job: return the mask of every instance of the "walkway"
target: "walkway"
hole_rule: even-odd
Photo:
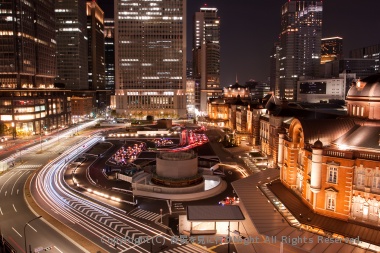
[[[240,206],[246,219],[239,230],[243,236],[255,238],[258,236],[261,238],[260,243],[254,243],[249,247],[236,245],[238,253],[253,252],[279,252],[281,247],[283,247],[284,252],[308,252],[341,253],[350,252],[361,253],[374,252],[374,251],[363,249],[356,246],[336,241],[331,242],[331,239],[299,228],[291,226],[284,219],[283,215],[274,207],[272,203],[260,189],[259,186],[263,184],[268,183],[279,177],[279,170],[273,169],[268,169],[243,179],[233,182],[232,185],[236,193],[240,199]]]
[[[350,238],[358,238],[362,241],[377,245],[380,245],[380,232],[379,227],[364,224],[362,225],[331,218],[321,215],[315,213],[305,204],[302,201],[296,194],[281,184],[280,180],[276,180],[270,185],[268,184],[267,186],[278,198],[288,209],[301,223],[306,224],[315,228],[318,228]],[[302,214],[302,217],[299,216]]]

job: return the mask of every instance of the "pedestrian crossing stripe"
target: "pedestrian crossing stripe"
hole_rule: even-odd
[[[192,244],[188,244],[184,245],[174,248],[163,251],[163,253],[203,253],[210,252],[209,250],[200,248],[200,247],[193,246]]]
[[[153,221],[157,219],[159,216],[159,214],[152,212],[141,209],[140,209],[136,211],[131,214],[130,215],[140,218]]]
[[[36,165],[32,165],[29,164],[25,165],[21,165],[16,167],[19,169],[25,169],[38,168],[42,166],[42,164]]]

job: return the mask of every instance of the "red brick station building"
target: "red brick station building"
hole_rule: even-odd
[[[317,213],[342,220],[354,220],[380,226],[380,80],[380,73],[358,81],[348,92],[346,100],[347,104],[348,116],[337,119],[292,119],[289,128],[283,133],[279,134],[277,161],[280,171],[280,178],[282,183],[299,195],[306,204]]]

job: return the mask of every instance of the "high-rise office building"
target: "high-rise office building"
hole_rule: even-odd
[[[216,97],[221,94],[222,90],[220,90],[220,19],[218,16],[218,8],[201,7],[199,12],[196,12],[194,16],[193,52],[193,64],[194,62],[193,72],[194,78],[200,80],[200,106],[199,110],[206,112],[207,110],[207,100],[212,97]]]
[[[57,73],[56,82],[65,85],[65,88],[73,90],[84,90],[89,89],[88,80],[88,38],[86,24],[86,1],[68,0],[55,1],[55,6],[57,49]]]
[[[95,1],[88,1],[86,10],[87,18],[88,49],[88,81],[90,90],[101,90],[105,89],[105,48],[104,25],[104,12],[98,5]]]
[[[54,80],[56,73],[55,53],[56,49],[55,31],[54,8],[53,0],[41,1],[32,0],[29,2],[9,0],[5,0],[0,2],[0,88],[20,89],[31,88],[52,88],[54,84]]]
[[[186,72],[186,0],[115,0],[115,52],[115,96],[112,97],[111,106],[120,115],[150,115],[154,116],[167,115],[171,117],[182,116],[186,114],[186,96],[185,92]]]
[[[329,38],[322,38],[321,41],[321,65],[334,60],[338,60],[342,58],[343,58],[343,38],[339,37],[333,37]]]
[[[56,47],[54,9],[54,0],[41,1],[37,0],[20,1],[8,0],[1,0],[0,5],[0,135],[12,135],[14,139],[19,135],[26,136],[62,127],[71,123],[69,91],[54,88],[54,79],[56,75]]]
[[[307,0],[303,1],[290,0],[282,6],[281,25],[279,58],[279,73],[280,77],[279,88],[279,92],[278,96],[285,98],[291,101],[295,101],[297,93],[297,81],[300,76],[310,77],[317,76],[319,71],[321,48],[322,24],[322,1],[312,1]]]
[[[112,91],[112,95],[114,95],[115,85],[115,57],[114,36],[114,19],[110,19],[106,18],[104,22],[104,26],[105,46],[105,89],[110,90]]]
[[[279,49],[280,49],[279,42],[275,42],[272,48],[271,54],[270,57],[270,90],[274,92],[276,93],[274,94],[279,94]]]
[[[380,69],[380,43],[375,45],[360,48],[356,49],[350,51],[349,56],[351,58],[357,58],[374,59],[375,61],[375,63],[374,68],[377,73]]]

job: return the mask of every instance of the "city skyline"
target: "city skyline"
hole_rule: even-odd
[[[280,33],[281,6],[287,1],[281,0],[255,2],[257,1],[236,0],[232,5],[230,1],[210,0],[187,0],[187,50],[188,60],[191,55],[193,16],[206,2],[209,7],[217,7],[221,21],[221,88],[234,83],[237,75],[239,83],[243,84],[250,79],[265,81],[269,77],[270,59],[270,52]],[[376,12],[380,6],[380,2],[369,0],[358,1],[326,0],[323,4],[323,20],[322,37],[328,37],[339,36],[343,38],[343,46],[344,54],[347,58],[349,50],[372,45],[380,43],[380,36],[376,33],[369,33],[367,27],[376,30],[380,29],[380,20],[376,20]],[[104,9],[106,17],[113,16],[112,7],[112,2],[108,0],[98,0],[100,6]],[[264,21],[266,26],[262,25]]]

